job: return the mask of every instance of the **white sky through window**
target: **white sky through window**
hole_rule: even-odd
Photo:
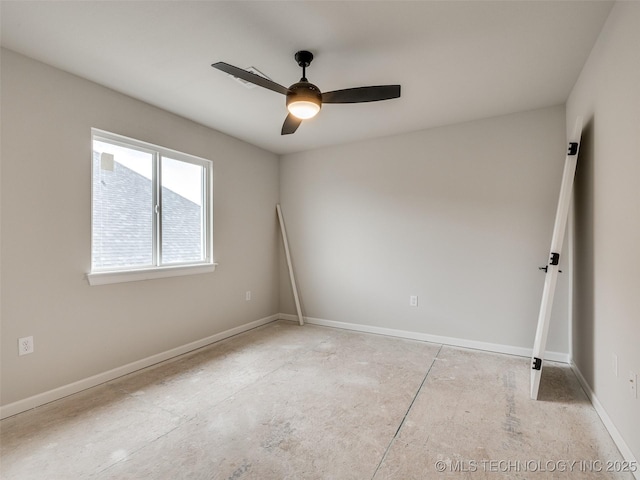
[[[202,205],[202,183],[201,179],[202,167],[188,163],[164,157],[162,185],[198,205]],[[114,160],[124,166],[151,180],[152,176],[152,166],[147,152],[93,140],[93,150],[99,153],[109,153],[114,155]]]

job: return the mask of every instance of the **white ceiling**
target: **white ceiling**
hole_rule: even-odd
[[[1,1],[2,46],[88,79],[279,154],[427,128],[564,103],[612,7],[612,1],[511,1],[152,1]],[[285,87],[299,80],[301,72],[292,55],[303,48],[316,55],[306,76],[323,91],[368,85],[402,84],[401,99],[357,105],[325,105],[317,118],[304,122],[294,135],[280,136],[280,129],[286,115],[285,96],[260,88],[249,89],[209,65],[220,60],[242,68],[254,67]]]

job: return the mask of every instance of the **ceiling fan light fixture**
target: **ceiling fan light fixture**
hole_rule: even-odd
[[[316,103],[308,101],[300,100],[290,103],[287,107],[289,112],[296,117],[300,119],[309,119],[315,116],[320,110],[320,106]]]
[[[300,119],[309,119],[313,117],[320,111],[322,103],[322,98],[320,90],[314,85],[306,81],[302,81],[291,86],[287,94],[286,104],[289,112],[294,116]]]

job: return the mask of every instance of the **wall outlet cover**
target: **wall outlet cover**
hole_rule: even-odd
[[[34,352],[34,346],[33,335],[28,337],[23,337],[18,339],[18,353],[20,356],[32,353]]]

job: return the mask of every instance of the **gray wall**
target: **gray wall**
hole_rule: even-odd
[[[640,2],[617,2],[567,102],[567,128],[571,128],[576,115],[584,115],[586,124],[577,170],[575,196],[575,251],[574,311],[572,340],[575,363],[637,459],[640,459],[640,400],[632,398],[629,387],[629,370],[640,374],[640,17]],[[618,358],[618,378],[613,374],[612,359],[614,353]]]
[[[537,269],[547,261],[565,153],[565,118],[563,105],[474,122],[283,156],[280,165],[280,193],[305,315],[321,319],[527,348],[532,348],[544,277]],[[548,345],[550,351],[568,352],[568,330],[567,275],[563,275],[557,297]],[[287,275],[281,273],[281,312],[295,313]],[[419,307],[409,307],[409,295],[419,295]]]
[[[11,403],[277,313],[278,309],[278,240],[274,209],[278,199],[278,156],[174,115],[7,50],[2,50],[2,189],[1,304],[2,326],[2,405]],[[214,256],[219,265],[214,273],[111,285],[89,287],[84,274],[90,270],[91,220],[91,126],[214,160]],[[36,352],[27,356],[17,356],[17,338],[33,334]],[[253,291],[252,302],[244,301],[245,290]]]

